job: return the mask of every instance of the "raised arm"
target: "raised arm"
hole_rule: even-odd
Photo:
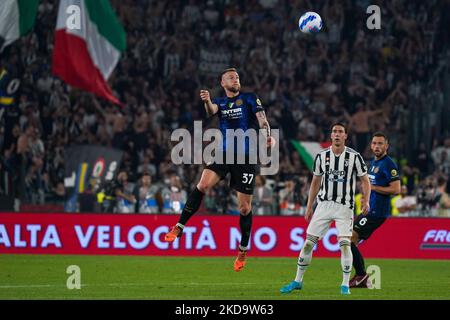
[[[205,109],[208,116],[211,116],[218,112],[219,109],[217,104],[213,104],[211,100],[209,91],[207,90],[200,90],[200,97],[201,99],[204,103]]]
[[[256,113],[256,117],[258,121],[260,129],[262,129],[265,131],[265,135],[267,138],[267,147],[271,147],[275,145],[275,140],[271,135],[271,131],[269,123],[268,124],[267,118],[264,111],[259,111]]]
[[[266,134],[265,135],[266,137],[270,137],[271,136],[270,127],[269,122],[268,124],[267,118],[264,111],[260,111],[256,113],[257,121],[258,119],[259,126],[261,129],[266,130]]]

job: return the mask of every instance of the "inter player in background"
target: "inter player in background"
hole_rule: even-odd
[[[183,229],[187,222],[198,209],[206,191],[214,186],[229,173],[231,174],[230,186],[237,191],[238,204],[240,213],[240,220],[241,240],[237,257],[234,263],[234,270],[239,271],[244,268],[246,261],[246,254],[252,226],[252,209],[251,205],[256,176],[259,171],[258,164],[250,164],[248,141],[244,142],[243,150],[245,163],[241,164],[236,163],[238,150],[229,146],[234,144],[226,139],[226,129],[236,130],[241,129],[245,132],[249,129],[264,129],[267,140],[267,147],[272,147],[276,141],[270,136],[270,127],[260,100],[255,94],[241,92],[239,76],[235,68],[230,68],[223,71],[220,76],[221,85],[225,92],[225,96],[211,100],[210,93],[206,90],[201,90],[200,95],[205,107],[208,116],[218,114],[220,122],[220,128],[224,140],[222,146],[224,160],[223,164],[213,163],[206,166],[196,187],[190,195],[182,211],[181,216],[178,222],[165,237],[165,241],[172,242],[183,234]],[[233,160],[232,164],[226,162],[226,153],[231,153]]]
[[[298,258],[296,279],[280,289],[280,293],[289,293],[293,291],[302,289],[303,281],[303,276],[312,259],[313,248],[329,229],[331,222],[335,221],[338,232],[338,239],[341,252],[341,264],[343,275],[343,280],[341,286],[341,294],[350,294],[349,285],[352,263],[352,253],[350,248],[353,225],[353,212],[355,201],[356,178],[360,178],[363,193],[362,206],[363,212],[369,212],[370,184],[367,174],[367,168],[360,154],[354,150],[345,146],[347,135],[346,127],[339,122],[331,127],[332,146],[321,151],[314,159],[313,176],[309,192],[305,218],[309,223],[305,242]],[[318,204],[313,213],[313,205],[317,196]]]
[[[363,257],[358,247],[361,240],[367,240],[376,229],[380,227],[391,214],[391,196],[399,194],[401,191],[400,179],[397,166],[391,158],[386,154],[389,146],[387,137],[382,132],[377,132],[372,136],[371,147],[374,157],[370,164],[369,174],[368,174],[371,184],[370,209],[367,215],[360,215],[356,218],[353,231],[351,248],[353,256],[353,264],[356,273],[350,281],[350,287],[355,287],[370,288],[372,285],[366,272]]]

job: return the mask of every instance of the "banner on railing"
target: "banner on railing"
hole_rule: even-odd
[[[123,152],[112,148],[86,145],[74,146],[65,149],[65,169],[66,175],[64,183],[68,197],[66,202],[64,211],[69,212],[77,212],[78,195],[87,192],[98,193],[101,187],[114,179],[120,167]]]
[[[0,253],[49,254],[133,255],[186,256],[224,256],[235,255],[239,244],[240,234],[238,216],[194,216],[184,230],[183,236],[171,244],[164,242],[164,234],[177,222],[179,215],[68,214],[1,213],[0,218]],[[366,258],[404,258],[427,259],[450,259],[450,219],[426,218],[389,218],[379,229],[375,231],[370,239],[359,246]],[[258,216],[253,218],[253,229],[250,242],[251,256],[293,257],[297,256],[305,240],[307,225],[303,217],[262,217]],[[336,257],[340,256],[336,230],[333,225],[315,249],[314,257]]]

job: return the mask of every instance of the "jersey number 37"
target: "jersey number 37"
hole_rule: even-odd
[[[251,184],[252,180],[253,180],[254,174],[251,174],[243,173],[243,178],[242,183],[247,184]]]

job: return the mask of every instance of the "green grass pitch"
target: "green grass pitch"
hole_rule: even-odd
[[[378,265],[381,269],[381,289],[351,289],[351,296],[340,296],[339,289],[341,280],[340,263],[339,258],[313,258],[312,263],[305,276],[303,290],[286,295],[279,293],[279,288],[294,278],[296,270],[296,258],[263,258],[249,257],[245,271],[237,273],[233,271],[234,257],[146,257],[124,256],[28,255],[0,255],[0,299],[143,299],[200,300],[216,299],[237,300],[270,300],[283,299],[296,300],[319,299],[445,299],[450,300],[450,261],[438,260],[409,260],[367,259],[366,265]],[[65,272],[69,265],[78,265],[81,270],[81,290],[69,290],[66,286],[67,279],[70,275]]]

